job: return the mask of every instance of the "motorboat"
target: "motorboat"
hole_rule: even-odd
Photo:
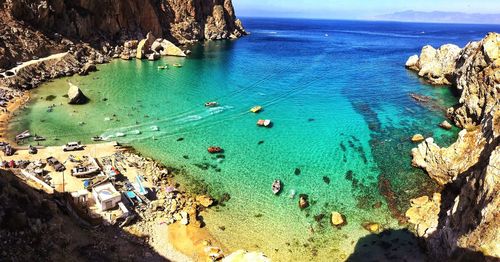
[[[212,102],[207,102],[205,103],[205,107],[214,107],[218,106],[218,103],[214,101],[210,101]]]
[[[173,64],[172,66],[179,68],[183,67],[182,66],[181,64],[177,63]]]
[[[258,113],[259,112],[263,109],[262,106],[255,106],[251,108],[250,111],[254,113]]]
[[[93,138],[92,136],[92,141],[97,142],[102,141],[105,139],[101,136],[94,136]]]
[[[142,132],[139,130],[132,130],[130,133],[130,134],[135,135],[140,135]]]
[[[277,179],[276,181],[275,179],[272,185],[272,190],[275,195],[279,193],[281,190],[282,185],[281,181]]]
[[[157,126],[152,126],[150,127],[152,131],[159,131],[159,127]]]
[[[168,69],[168,65],[164,65],[162,66],[158,66],[158,69],[164,70],[162,69]]]
[[[266,120],[260,119],[257,121],[257,125],[259,126],[266,127],[271,127],[272,123],[271,120],[267,119]]]
[[[16,134],[16,138],[15,136],[16,140],[21,140],[26,139],[30,137],[31,137],[31,135],[29,131],[30,130],[26,130],[21,133],[17,135]]]
[[[209,146],[211,147],[207,147],[209,148],[207,149],[209,153],[213,154],[218,153],[222,153],[223,151],[224,150],[220,147],[216,146]]]
[[[41,136],[35,135],[34,137],[34,141],[45,141],[46,139],[46,138]]]

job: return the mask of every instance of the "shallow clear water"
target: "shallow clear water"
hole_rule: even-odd
[[[210,42],[194,46],[189,58],[165,58],[159,61],[115,61],[99,67],[99,72],[87,76],[55,80],[34,91],[32,103],[14,119],[11,127],[12,133],[26,129],[49,138],[46,144],[59,144],[74,140],[89,142],[93,135],[112,136],[121,131],[128,136],[114,139],[131,144],[144,154],[185,170],[177,179],[189,189],[197,192],[205,191],[217,198],[229,193],[230,201],[203,214],[208,230],[227,247],[263,251],[277,261],[294,261],[313,258],[319,261],[344,259],[352,252],[358,239],[368,234],[360,225],[367,221],[380,223],[386,228],[396,228],[410,199],[437,189],[422,171],[410,167],[409,151],[414,146],[408,139],[416,133],[432,136],[443,146],[455,140],[457,130],[444,131],[436,126],[444,119],[443,108],[453,105],[457,101],[447,88],[436,88],[423,84],[417,76],[404,68],[405,60],[426,44],[437,46],[450,42],[463,46],[467,41],[481,38],[488,32],[499,28],[485,25],[449,25],[338,21],[246,19],[245,24],[251,35],[236,41]],[[66,105],[67,81],[78,84],[91,100],[89,104],[81,106]],[[348,224],[340,230],[330,227],[329,220],[331,211],[339,211],[346,216]],[[409,96],[411,92],[436,97],[436,106],[431,108],[417,104]],[[289,199],[289,190],[309,196],[311,207],[305,210],[298,209],[297,198]],[[224,159],[209,155],[205,149],[213,144],[225,148]],[[285,184],[281,196],[271,194],[271,183],[278,178]],[[271,129],[258,128],[255,123],[260,118],[271,119],[275,124]],[[184,67],[158,71],[157,65],[181,63]],[[253,105],[263,105],[264,111],[257,115],[247,112]],[[208,109],[202,105],[211,100],[219,101],[220,107]],[[56,104],[53,112],[47,113],[47,106]],[[159,126],[160,132],[152,131],[150,126]],[[384,204],[379,208],[373,207],[379,200]],[[134,130],[141,130],[141,135],[133,135]],[[297,167],[301,170],[298,176],[294,172]]]

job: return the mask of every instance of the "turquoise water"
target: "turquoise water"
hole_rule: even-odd
[[[189,58],[165,58],[159,61],[116,61],[98,67],[100,71],[87,77],[74,77],[56,80],[33,91],[33,100],[10,125],[13,133],[26,129],[49,138],[45,144],[54,145],[76,140],[87,142],[95,135],[113,136],[120,132],[127,136],[113,139],[131,144],[143,154],[183,170],[176,176],[181,185],[195,192],[206,192],[219,199],[228,194],[231,199],[201,215],[212,235],[231,249],[261,250],[277,261],[293,261],[311,259],[322,261],[343,260],[352,252],[358,239],[369,233],[360,225],[364,222],[378,222],[385,228],[397,228],[411,198],[438,190],[423,172],[410,166],[411,136],[416,133],[432,136],[443,146],[455,140],[457,130],[443,131],[437,125],[445,118],[442,109],[452,105],[457,101],[447,88],[436,88],[423,84],[416,75],[403,69],[406,59],[426,44],[438,45],[450,42],[463,45],[469,40],[478,39],[493,28],[485,26],[414,24],[363,22],[247,19],[246,24],[252,35],[236,41],[210,42],[193,46]],[[79,85],[92,102],[82,106],[66,105],[67,80]],[[436,97],[435,107],[419,105],[408,96],[411,92]],[[333,228],[329,223],[331,211],[339,211],[346,216],[348,224],[341,229]],[[275,197],[270,190],[273,179],[282,179],[284,186],[282,194]],[[302,211],[298,208],[298,194],[308,195],[312,206]],[[224,158],[207,154],[206,148],[213,145],[224,147]],[[259,128],[255,123],[260,118],[271,119],[275,124],[271,129]],[[181,63],[184,67],[158,71],[157,65]],[[258,115],[247,112],[253,105],[262,105],[265,109]],[[202,105],[211,100],[219,101],[220,107],[208,109]],[[294,199],[289,198],[290,189],[298,193]],[[51,104],[56,105],[52,113],[46,111]],[[160,131],[152,131],[150,126],[158,126]],[[383,203],[380,208],[373,207],[379,202]],[[141,135],[132,134],[140,129]]]

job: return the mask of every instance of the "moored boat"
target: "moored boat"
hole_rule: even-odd
[[[272,123],[271,120],[267,119],[266,120],[260,119],[257,121],[257,125],[260,126],[267,127],[271,127]]]
[[[207,149],[209,153],[213,154],[218,153],[222,153],[223,151],[224,150],[220,147],[216,146],[209,146],[211,147],[207,147],[209,148]]]
[[[250,111],[254,113],[258,113],[259,112],[263,109],[262,106],[255,106],[251,108]]]
[[[276,181],[275,179],[272,185],[272,190],[275,195],[279,193],[281,190],[282,184],[280,180],[278,178]]]
[[[37,135],[34,136],[34,141],[45,141],[46,139],[47,138]]]
[[[205,105],[205,107],[214,107],[218,106],[218,103],[214,101],[209,101],[211,102],[206,102]]]
[[[152,126],[150,127],[152,131],[159,131],[159,127],[157,126]]]
[[[92,141],[96,142],[101,141],[103,141],[105,139],[101,136],[94,136],[93,138],[92,136]]]
[[[162,65],[164,66],[158,66],[158,69],[162,69],[163,70],[164,69],[168,69],[168,66],[166,65]]]
[[[183,67],[182,66],[181,64],[177,63],[173,64],[172,66],[179,68]]]
[[[16,138],[15,136],[16,140],[21,140],[26,139],[30,137],[31,137],[31,135],[29,131],[30,130],[26,130],[21,133],[17,135],[16,134]]]

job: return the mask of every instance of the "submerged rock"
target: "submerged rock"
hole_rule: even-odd
[[[448,121],[444,120],[439,126],[444,129],[446,130],[450,130],[452,127],[452,126]]]
[[[426,139],[422,136],[424,135],[419,134],[415,134],[411,139],[411,141],[416,143],[424,141]]]
[[[382,229],[382,226],[381,228],[380,224],[372,222],[366,222],[362,224],[363,228],[364,228],[370,232],[373,233],[380,233]]]
[[[69,104],[84,104],[88,102],[89,101],[88,97],[85,96],[78,86],[74,85],[71,83],[69,83],[70,89],[69,87],[68,94]]]
[[[210,207],[214,202],[214,200],[210,197],[206,195],[201,195],[196,197],[196,201],[201,205],[206,208]]]
[[[300,209],[304,209],[308,207],[309,207],[308,196],[305,194],[300,194],[299,199],[299,207]]]
[[[331,224],[334,226],[338,227],[344,225],[346,222],[343,215],[340,213],[335,211],[331,213]]]

